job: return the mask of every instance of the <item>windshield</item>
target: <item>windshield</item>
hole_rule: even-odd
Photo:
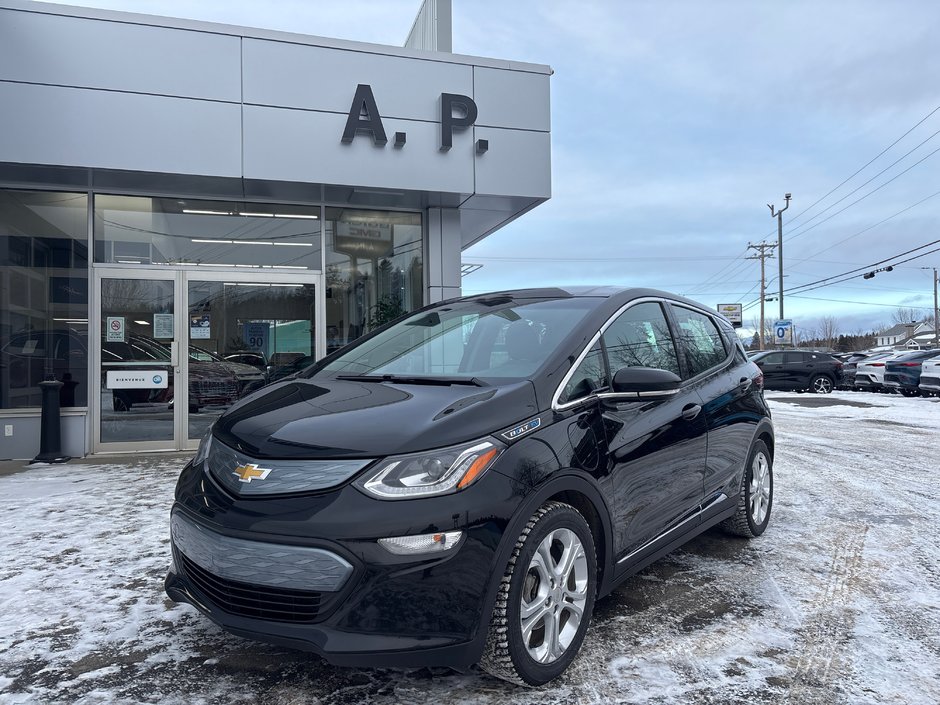
[[[546,300],[514,300],[504,297],[459,302],[411,316],[332,360],[321,370],[335,375],[408,376],[463,379],[477,377],[518,378],[530,376],[545,362],[561,342],[600,300],[590,297]]]

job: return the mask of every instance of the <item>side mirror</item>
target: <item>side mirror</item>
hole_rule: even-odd
[[[607,398],[640,399],[652,400],[668,398],[678,393],[681,380],[676,374],[667,370],[644,367],[628,367],[618,370],[614,375],[611,394],[602,395]]]

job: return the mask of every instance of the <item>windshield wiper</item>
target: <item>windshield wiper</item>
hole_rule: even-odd
[[[423,384],[443,386],[458,385],[466,385],[484,387],[488,385],[476,378],[460,378],[425,376],[403,376],[388,374],[381,375],[337,375],[336,379],[351,381],[372,382],[388,382],[408,384]]]

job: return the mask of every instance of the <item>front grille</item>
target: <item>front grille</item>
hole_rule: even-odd
[[[204,397],[219,397],[234,398],[237,394],[238,388],[237,383],[233,380],[231,381],[210,379],[191,380],[190,386],[190,390]]]
[[[181,553],[178,553],[181,565],[193,586],[201,592],[213,603],[226,612],[237,616],[281,622],[308,623],[316,621],[320,610],[322,597],[321,593],[259,586],[229,580],[216,576],[202,568]]]

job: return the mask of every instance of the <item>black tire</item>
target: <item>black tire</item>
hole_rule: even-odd
[[[833,390],[833,382],[827,375],[815,375],[810,382],[810,390],[815,393],[820,394],[830,394]]]
[[[499,587],[480,665],[490,675],[520,685],[537,686],[547,683],[563,673],[578,653],[589,624],[597,589],[597,564],[593,536],[583,516],[570,505],[553,501],[539,508],[527,523],[516,543]],[[524,639],[522,621],[523,600],[526,592],[540,600],[543,586],[533,562],[540,545],[559,530],[567,530],[579,539],[586,565],[581,565],[577,551],[565,586],[559,584],[557,591],[575,587],[584,597],[580,622],[560,656],[554,657],[549,653],[547,662],[539,662],[532,654],[533,649],[538,649],[538,625],[531,631],[528,642]],[[543,616],[533,623],[542,625],[542,637],[547,639],[547,619],[560,624],[559,631],[564,631],[573,618],[572,603],[565,598],[557,600],[550,593],[544,602],[546,611],[554,604],[554,612]],[[585,582],[582,586],[574,580],[576,567],[582,571]],[[553,543],[551,553],[554,560],[555,548]],[[529,600],[531,606],[537,600]]]
[[[752,448],[748,458],[742,480],[736,513],[720,525],[731,534],[748,538],[753,538],[763,534],[769,523],[773,502],[773,480],[772,457],[765,443],[757,440]],[[766,497],[766,507],[762,517],[756,510],[755,504],[752,500],[752,494],[756,488],[760,488],[761,482],[755,482],[755,472],[760,466],[765,462],[768,481]]]

